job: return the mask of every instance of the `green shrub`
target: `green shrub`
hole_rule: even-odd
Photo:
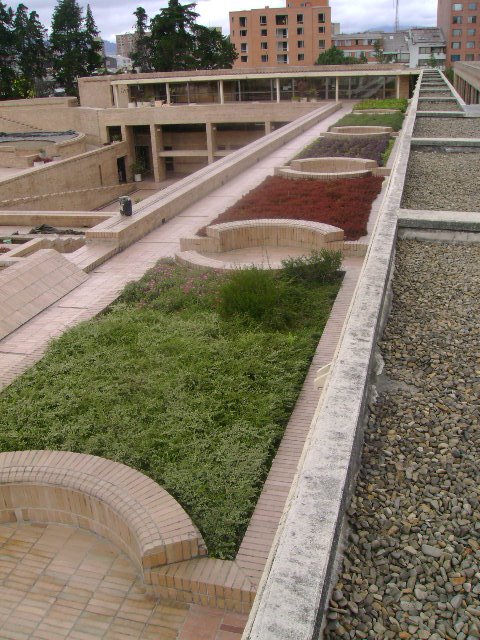
[[[334,281],[338,278],[338,274],[342,261],[342,255],[340,251],[334,251],[326,249],[322,249],[319,251],[312,251],[310,255],[294,258],[288,258],[282,261],[283,273],[284,277],[299,281],[315,281],[325,283]]]
[[[406,110],[408,105],[408,100],[404,98],[398,99],[369,99],[363,100],[355,105],[354,104],[354,110],[387,109],[399,109],[403,114]]]
[[[403,113],[399,112],[394,113],[378,114],[348,114],[334,124],[332,127],[349,126],[388,126],[393,127],[394,131],[398,131],[402,128],[404,117]]]
[[[381,164],[382,166],[386,166],[392,150],[395,142],[395,138],[390,138],[387,147],[383,153],[381,155]]]
[[[279,300],[279,287],[271,271],[253,267],[237,270],[220,290],[220,312],[223,317],[241,316],[260,322],[274,314]]]

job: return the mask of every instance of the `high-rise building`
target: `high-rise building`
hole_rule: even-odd
[[[450,0],[438,0],[437,13],[437,25],[443,30],[447,43],[447,66],[451,66],[454,62],[463,61],[476,61],[480,60],[480,37],[479,33],[480,25],[480,0],[474,1],[453,2]]]
[[[235,68],[250,68],[284,66],[295,66],[314,65],[320,53],[331,47],[332,28],[331,11],[327,0],[312,0],[312,2],[303,2],[299,0],[287,0],[285,8],[268,8],[230,12],[230,39],[235,46],[239,55],[234,65]]]

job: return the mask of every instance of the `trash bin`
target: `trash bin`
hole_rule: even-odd
[[[120,208],[120,214],[123,215],[128,216],[132,216],[132,201],[129,197],[125,196],[123,196],[119,198]]]

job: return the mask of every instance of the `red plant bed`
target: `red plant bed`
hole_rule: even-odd
[[[306,220],[330,224],[343,229],[347,240],[356,240],[367,233],[367,225],[372,203],[381,190],[383,177],[368,176],[359,178],[323,181],[311,180],[291,180],[280,177],[270,177],[209,224],[215,224],[234,221],[269,218]],[[205,227],[199,231],[198,235],[205,236]]]

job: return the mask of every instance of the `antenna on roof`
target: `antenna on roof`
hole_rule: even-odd
[[[394,4],[395,12],[395,16],[394,31],[396,34],[399,30],[399,0],[393,0]]]

